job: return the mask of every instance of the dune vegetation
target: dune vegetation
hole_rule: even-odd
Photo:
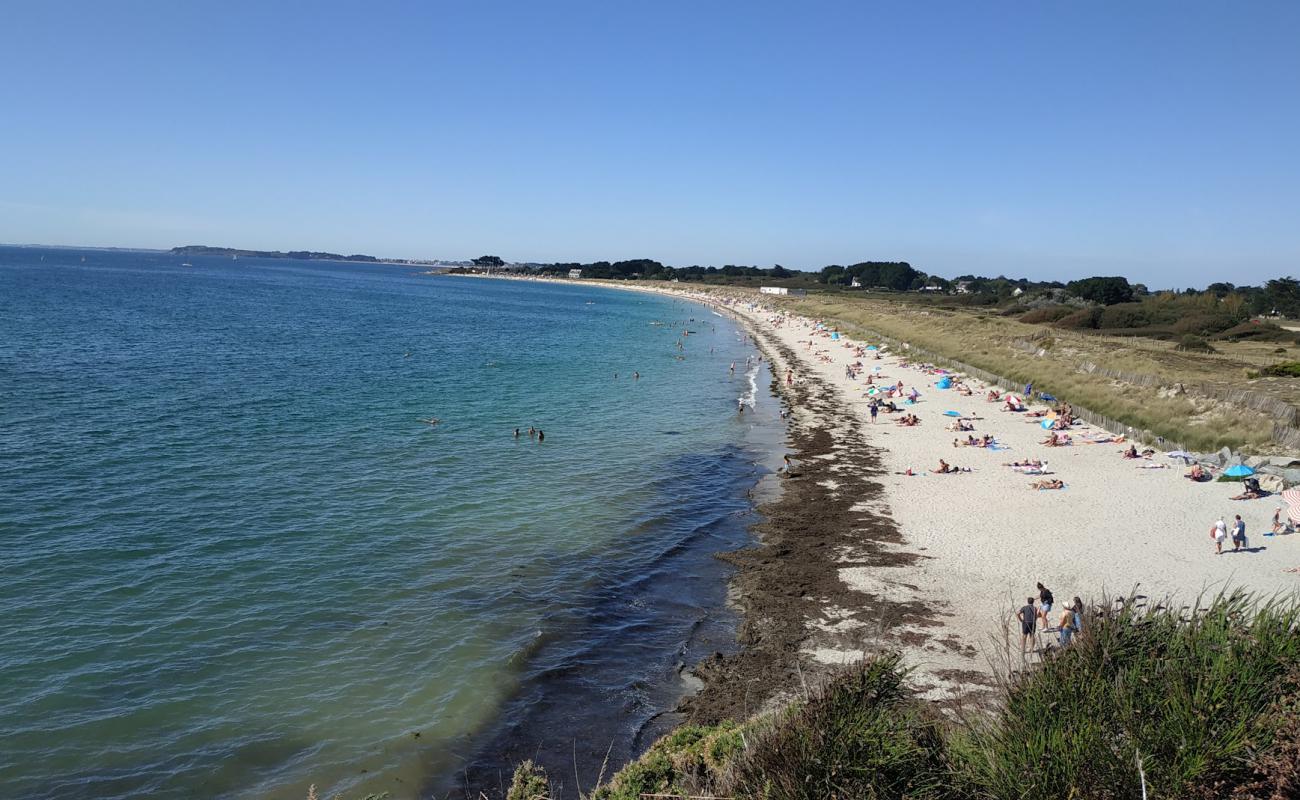
[[[1039,324],[976,309],[950,309],[868,295],[816,294],[783,302],[792,312],[828,321],[858,339],[884,337],[969,365],[1070,401],[1079,407],[1191,449],[1210,451],[1226,446],[1256,453],[1273,452],[1272,417],[1241,404],[1228,402],[1197,392],[1198,387],[1211,386],[1222,392],[1241,388],[1264,393],[1291,404],[1295,387],[1260,385],[1256,377],[1288,356],[1276,353],[1275,342],[1227,338],[1205,341],[1205,346],[1183,344],[1182,337],[1166,342],[1155,338],[1086,333],[1052,324],[1050,314]],[[1134,381],[1122,381],[1080,370],[1086,363],[1134,376]]]
[[[1259,600],[1237,593],[1191,607],[1162,606],[1137,597],[1101,602],[1086,615],[1082,631],[1069,646],[1052,650],[1033,666],[1009,655],[996,699],[985,707],[945,716],[913,694],[897,655],[875,656],[775,713],[738,723],[677,729],[602,785],[583,795],[583,800],[640,800],[646,798],[752,798],[756,800],[902,800],[1052,800],[1112,798],[1270,800],[1300,796],[1300,611],[1294,603]],[[578,796],[552,783],[542,768],[530,763],[517,770],[507,800],[540,800]]]

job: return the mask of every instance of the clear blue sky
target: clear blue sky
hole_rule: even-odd
[[[512,261],[652,257],[674,265],[744,263],[805,268],[870,259],[904,259],[934,274],[981,273],[1050,278],[1119,273],[1155,286],[1255,281],[1300,270],[1300,2],[706,2],[189,2],[0,2],[0,241],[159,247],[188,243],[461,258],[494,252]]]

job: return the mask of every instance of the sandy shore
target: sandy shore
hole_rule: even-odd
[[[1080,424],[1071,429],[1072,447],[1046,447],[1040,422],[985,400],[985,386],[971,380],[972,397],[934,387],[938,377],[888,349],[877,359],[855,355],[855,349],[872,343],[832,337],[810,320],[783,313],[777,300],[643,286],[642,290],[685,296],[726,308],[743,319],[781,377],[792,370],[794,385],[778,384],[790,414],[790,444],[797,464],[780,499],[763,507],[758,547],[729,557],[739,568],[732,595],[744,613],[740,655],[699,666],[706,687],[685,706],[698,722],[753,713],[844,663],[883,649],[900,650],[914,670],[914,683],[936,702],[975,698],[1006,659],[1008,635],[1017,633],[1012,615],[1040,581],[1054,592],[1059,606],[1076,595],[1090,603],[1136,590],[1149,597],[1190,605],[1199,594],[1239,587],[1266,594],[1297,592],[1300,576],[1283,570],[1300,565],[1300,535],[1267,537],[1277,498],[1232,502],[1241,485],[1186,481],[1182,464],[1158,454],[1150,460],[1124,460],[1120,444],[1082,444],[1083,439],[1106,432]],[[865,382],[868,376],[918,390],[917,427],[899,427],[888,414],[871,424]],[[1230,523],[1238,513],[1246,523],[1250,551],[1217,555],[1207,530],[1220,516]],[[1028,486],[1034,479],[1002,464],[1039,458],[1066,489],[1038,492]],[[975,436],[993,435],[1000,450],[952,445],[961,434],[948,430],[950,409],[973,421]],[[940,458],[971,471],[948,475],[932,474]],[[866,367],[857,379],[846,378],[845,366],[860,361]]]
[[[843,608],[829,609],[823,619],[808,621],[811,629],[843,632],[840,642],[812,639],[803,651],[816,661],[836,663],[857,658],[865,648],[900,647],[937,700],[962,689],[970,671],[985,671],[1005,653],[1004,632],[1012,631],[1013,614],[1040,581],[1053,590],[1059,604],[1077,595],[1089,601],[1134,590],[1151,597],[1192,604],[1201,593],[1241,587],[1265,594],[1296,592],[1300,576],[1282,570],[1300,565],[1300,536],[1267,537],[1277,498],[1233,502],[1240,484],[1195,483],[1184,478],[1184,465],[1159,453],[1147,461],[1122,458],[1123,444],[1082,444],[1090,435],[1105,436],[1102,430],[1078,424],[1071,429],[1072,447],[1047,447],[1040,420],[1005,411],[984,397],[987,387],[971,380],[972,397],[934,387],[940,377],[888,350],[879,360],[854,355],[856,348],[872,343],[836,340],[810,320],[743,305],[737,309],[759,330],[798,355],[797,377],[815,376],[831,387],[858,424],[860,437],[881,454],[883,497],[861,499],[895,521],[902,536],[901,550],[924,557],[896,567],[854,564],[847,553],[838,578],[862,596],[923,603],[937,612],[944,635],[930,628],[886,627]],[[899,427],[888,414],[869,424],[866,377],[919,390],[919,402],[906,408],[922,420],[917,427]],[[1246,524],[1250,550],[1216,555],[1207,530],[1219,517],[1231,522],[1238,513]],[[1044,459],[1051,477],[1066,482],[1063,491],[1036,491],[1028,485],[1037,477],[1018,474],[1004,462]],[[969,434],[948,431],[949,409],[974,420],[975,436],[994,435],[1000,449],[952,445]],[[971,471],[950,475],[932,474],[940,458]],[[857,380],[845,378],[845,365],[860,362],[866,367]],[[909,645],[908,634],[929,633],[925,640]]]

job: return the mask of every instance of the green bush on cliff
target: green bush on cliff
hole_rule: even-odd
[[[825,689],[775,715],[709,728],[686,726],[667,736],[590,795],[588,800],[639,800],[645,794],[766,800],[902,800],[1118,800],[1146,796],[1152,800],[1244,800],[1300,797],[1300,608],[1293,602],[1258,602],[1238,593],[1193,608],[1150,607],[1135,599],[1101,605],[1071,646],[1048,653],[1041,664],[1010,672],[993,710],[958,722],[942,721],[908,689],[897,655],[878,656],[830,683]],[[530,763],[521,768],[537,791],[545,790],[546,780]],[[518,773],[507,800],[537,800],[532,795],[514,794]]]
[[[899,656],[891,654],[869,661],[805,703],[794,706],[759,733],[734,768],[734,781],[725,791],[741,797],[823,800],[827,798],[886,800],[890,798],[941,798],[945,774],[943,742],[937,722],[904,684],[906,672],[899,667]]]

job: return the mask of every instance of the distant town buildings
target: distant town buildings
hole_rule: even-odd
[[[766,294],[792,296],[806,296],[806,290],[800,289],[793,289],[785,287],[760,287],[760,292]]]

